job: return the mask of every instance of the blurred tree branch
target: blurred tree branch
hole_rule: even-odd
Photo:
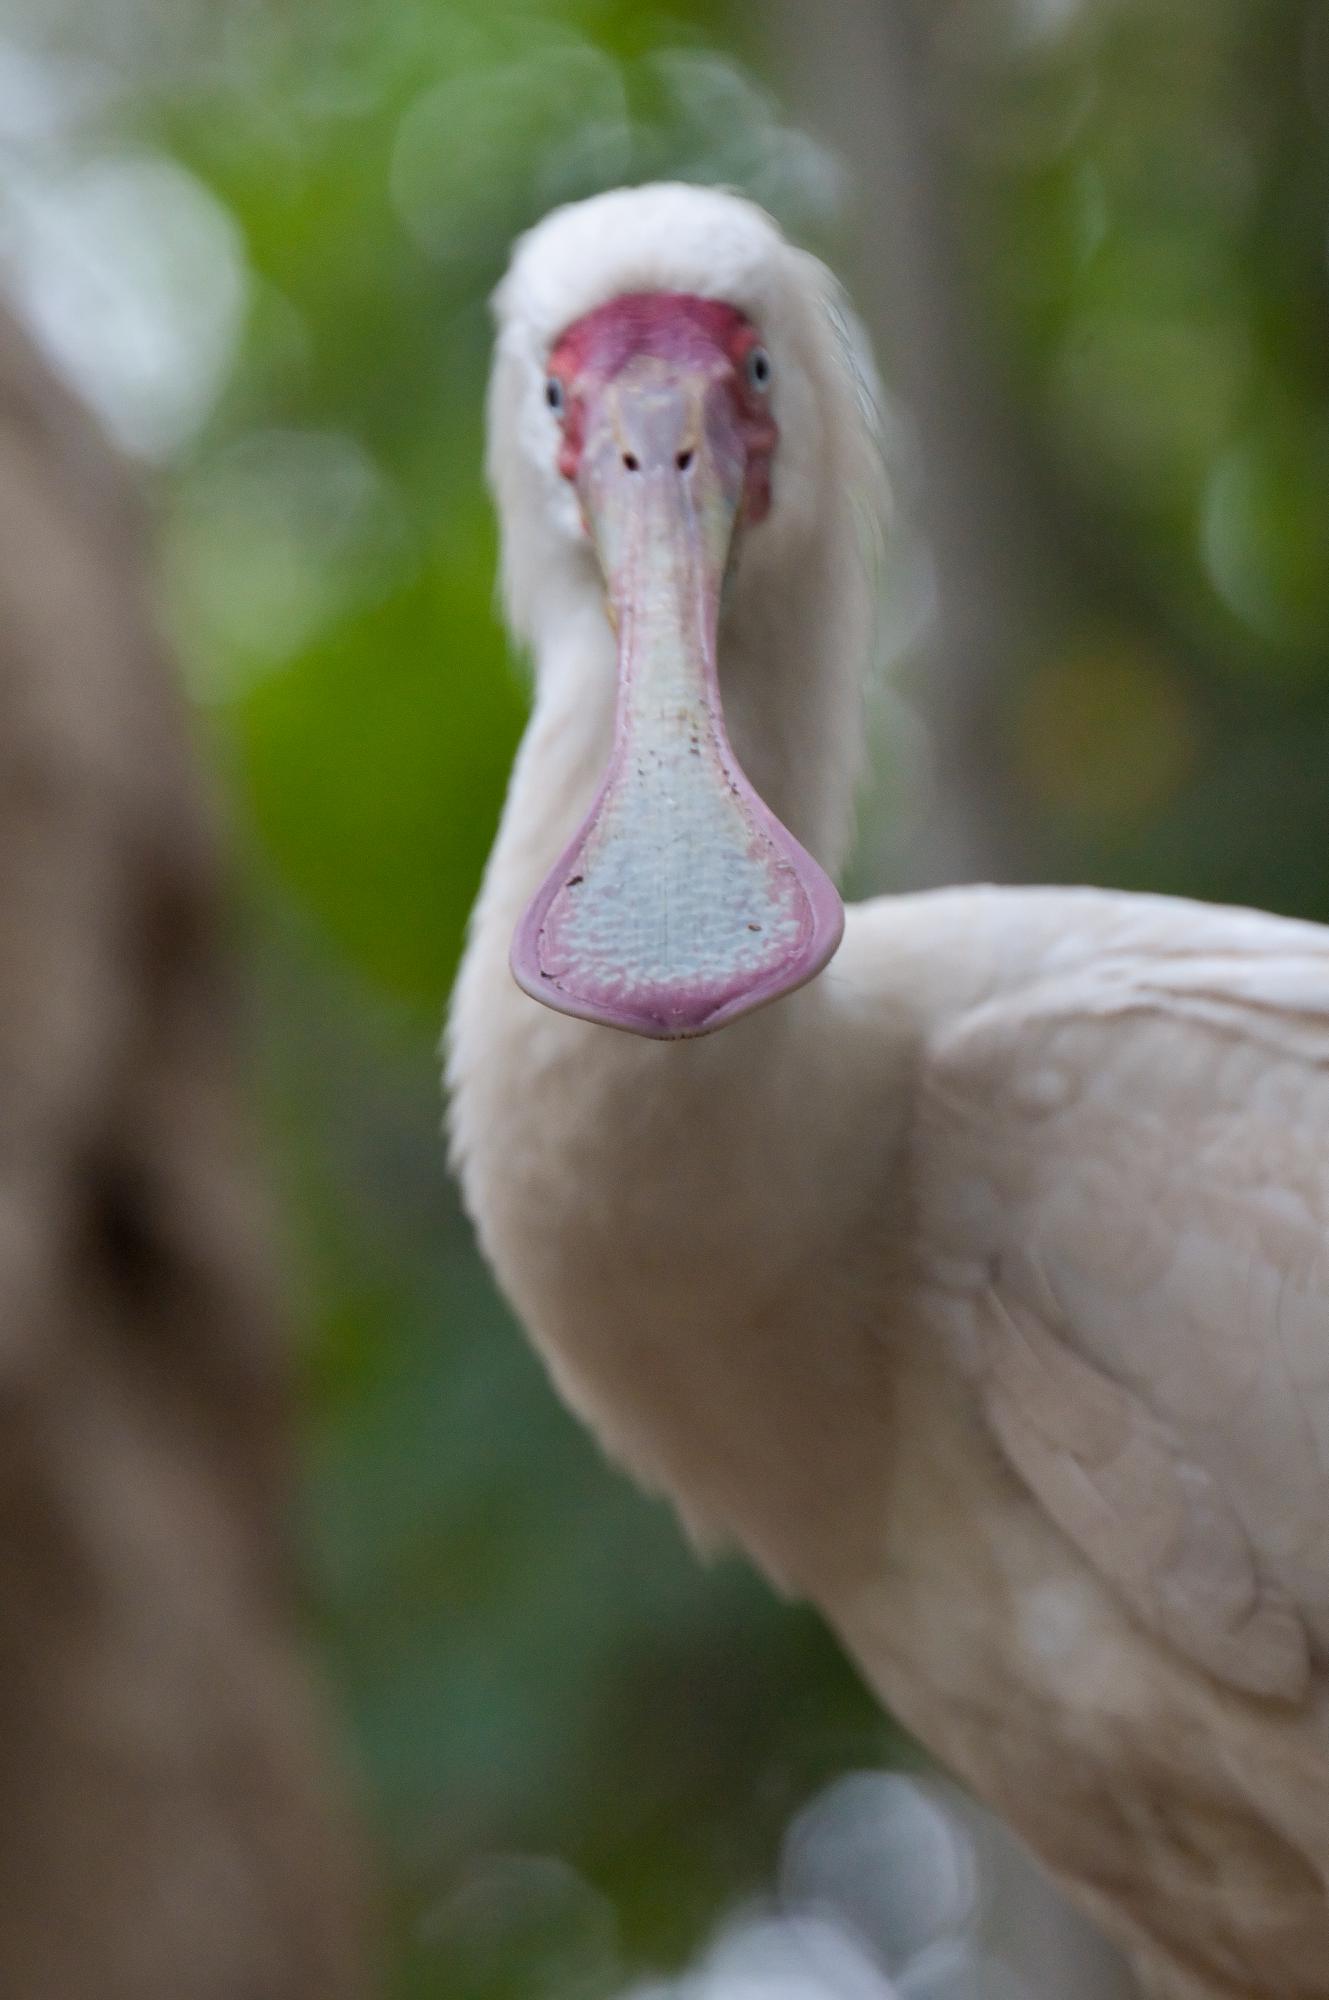
[[[283,1355],[265,1266],[264,1229],[232,1090],[233,1011],[226,974],[214,843],[187,741],[182,703],[152,626],[140,514],[121,467],[9,318],[0,316],[0,1076],[0,1600],[0,1992],[26,2000],[335,2000],[361,1993],[357,1879],[294,1639],[279,1527],[284,1481]]]
[[[1018,879],[1030,866],[1030,847],[998,724],[997,697],[1045,607],[1051,556],[1041,500],[981,337],[957,246],[953,206],[938,132],[928,10],[910,0],[837,0],[830,9],[810,9],[796,0],[767,0],[765,15],[791,110],[847,160],[859,195],[863,249],[850,287],[871,328],[890,390],[905,410],[919,451],[912,494],[934,563],[937,604],[915,671],[919,698],[929,724],[935,764],[931,805],[905,860],[915,885],[974,879]]]

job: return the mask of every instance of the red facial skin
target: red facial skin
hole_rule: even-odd
[[[557,468],[569,482],[577,478],[582,447],[587,399],[602,390],[636,355],[645,354],[722,379],[731,398],[736,420],[747,450],[742,520],[751,525],[764,519],[771,505],[771,467],[779,432],[770,411],[770,394],[748,382],[747,356],[761,344],[759,333],[745,315],[726,303],[686,293],[653,292],[621,295],[576,321],[560,336],[549,357],[547,377],[562,384],[562,439]]]

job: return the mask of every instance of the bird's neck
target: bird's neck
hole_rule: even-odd
[[[557,1206],[559,1186],[602,1190],[604,1199],[650,1206],[661,1242],[677,1231],[707,1234],[706,1187],[718,1176],[728,1176],[728,1255],[736,1250],[735,1207],[752,1186],[756,1235],[770,1223],[774,1175],[814,1173],[816,1138],[828,1121],[808,1115],[833,1097],[837,1042],[825,1019],[834,1006],[833,982],[826,975],[798,993],[699,1041],[659,1044],[542,1009],[516,986],[507,963],[513,932],[530,899],[587,811],[608,757],[613,733],[614,643],[598,601],[587,601],[558,624],[559,638],[538,661],[536,704],[516,762],[499,834],[489,863],[452,1009],[450,1056],[454,1143],[482,1234],[494,1209],[525,1200]],[[737,749],[769,803],[803,838],[822,805],[764,740],[769,754],[754,757],[746,739]],[[728,637],[728,697],[738,725],[754,711],[746,699],[747,681],[759,670],[737,630]],[[780,741],[779,669],[772,670],[767,691],[775,745]]]
[[[739,1529],[775,1572],[785,1560],[741,1495],[762,1490],[759,1466],[790,1456],[785,1441],[829,1420],[811,1346],[775,1308],[813,1274],[836,1268],[849,1286],[841,1244],[871,1237],[898,1136],[892,1123],[907,1052],[903,1030],[897,1064],[882,1008],[867,1009],[839,961],[805,988],[702,1039],[661,1043],[568,1017],[541,1006],[517,987],[507,964],[513,928],[589,806],[611,745],[614,674],[612,639],[598,614],[564,622],[559,645],[540,659],[536,704],[517,761],[454,999],[449,1041],[453,1148],[469,1208],[489,1260],[568,1399],[645,1482],[687,1495],[693,1523]],[[728,698],[740,757],[772,807],[807,841],[809,812],[835,805],[798,784],[773,747],[762,761],[744,739],[746,676],[760,669],[730,638]],[[791,684],[787,660],[772,663],[764,713],[777,719],[773,745],[795,721],[777,705]],[[772,1365],[769,1347],[789,1334],[788,1350]],[[824,1496],[808,1495],[808,1519],[819,1518]]]

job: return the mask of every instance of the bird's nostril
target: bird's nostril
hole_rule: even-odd
[[[639,461],[636,455],[631,452],[624,452],[622,461],[625,468],[631,472],[635,472],[639,470]]]
[[[693,453],[691,449],[684,449],[677,454],[675,462],[678,470],[686,471],[692,463]]]

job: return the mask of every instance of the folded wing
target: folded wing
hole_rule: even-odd
[[[1056,1522],[1146,1624],[1225,1684],[1294,1701],[1305,1692],[1311,1657],[1329,1652],[1329,933],[1244,913],[1155,903],[1131,936],[969,1011],[932,1042],[921,1086],[917,1151],[927,1278],[975,1374],[985,1414],[1011,1465]]]

